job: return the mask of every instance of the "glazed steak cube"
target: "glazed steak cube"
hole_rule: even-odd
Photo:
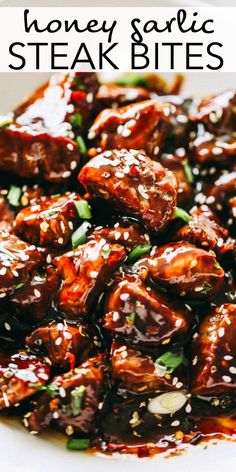
[[[6,294],[11,292],[18,285],[26,282],[30,277],[30,272],[35,269],[41,266],[43,261],[42,255],[34,246],[30,246],[29,244],[22,241],[14,235],[9,235],[9,233],[1,232],[0,235],[0,297],[3,298]]]
[[[151,356],[142,354],[141,352],[130,348],[120,342],[114,342],[112,346],[111,356],[112,368],[112,381],[118,385],[120,389],[137,394],[144,394],[156,391],[164,392],[186,388],[187,386],[186,378],[183,374],[183,369],[179,366],[173,371],[169,373],[168,369],[154,361]],[[181,366],[181,354],[179,354],[180,364]]]
[[[48,381],[50,374],[50,365],[48,361],[42,358],[30,355],[26,352],[21,352],[10,356],[4,353],[0,353],[0,409],[13,406],[36,393],[39,385],[42,386]]]
[[[235,343],[236,321],[236,305],[232,304],[224,304],[215,308],[203,321],[200,326],[197,335],[195,333],[192,348],[193,353],[192,368],[192,393],[202,395],[209,395],[228,394],[236,391],[236,350]]]
[[[89,132],[88,137],[92,139],[96,138],[97,145],[103,150],[114,149],[143,149],[151,156],[156,157],[159,153],[160,149],[163,145],[170,126],[170,122],[171,108],[170,104],[163,104],[159,103],[155,100],[147,100],[116,109],[106,109],[101,112],[96,119]]]
[[[29,280],[15,288],[13,293],[10,296],[10,303],[16,317],[22,322],[32,325],[47,318],[52,310],[52,304],[58,285],[58,279],[56,273],[55,268],[48,266],[45,272],[37,272],[33,273]]]
[[[144,278],[150,277],[157,285],[165,288],[169,291],[180,296],[195,300],[202,299],[208,299],[220,291],[224,281],[224,271],[218,263],[213,251],[208,252],[201,248],[199,248],[186,242],[178,242],[174,243],[170,243],[164,246],[153,249],[149,256],[139,260],[135,265],[141,269]]]
[[[195,140],[191,144],[191,155],[194,162],[201,165],[214,165],[218,166],[227,165],[231,164],[231,162],[235,161],[236,155],[236,139],[230,135],[216,136],[207,132],[203,135],[197,136]]]
[[[56,74],[51,77],[48,83],[39,88],[34,94],[15,111],[14,122],[0,130],[0,167],[2,171],[10,172],[22,177],[61,183],[69,177],[80,161],[79,147],[75,141],[75,134],[72,130],[72,124],[79,121],[84,125],[89,119],[94,100],[94,95],[99,87],[95,74],[76,74],[73,79],[70,75]],[[76,128],[76,134],[80,134],[81,130]]]
[[[99,88],[96,97],[98,104],[99,108],[117,108],[118,106],[122,106],[127,105],[131,103],[138,102],[151,98],[151,93],[143,87],[124,86],[109,84],[102,84]]]
[[[228,231],[224,228],[218,224],[217,219],[208,207],[205,205],[201,208],[195,209],[191,214],[191,218],[188,223],[181,227],[175,234],[172,239],[178,241],[187,241],[198,246],[203,247],[207,249],[212,249],[219,253],[224,252],[227,248],[227,244],[226,239],[228,235]]]
[[[217,95],[213,95],[202,99],[198,107],[197,111],[195,115],[191,116],[191,118],[197,121],[205,124],[210,131],[215,132],[220,131],[221,133],[224,132],[234,131],[236,125],[234,108],[235,106],[235,99],[236,99],[234,90],[228,90],[224,92]]]
[[[185,339],[191,318],[187,308],[179,302],[175,303],[170,301],[150,287],[145,286],[143,282],[134,275],[126,275],[123,279],[119,278],[115,282],[108,293],[105,305],[104,328],[115,334],[121,335],[128,339],[130,343],[150,346],[165,345],[174,340],[179,340],[183,341]]]
[[[177,185],[176,180],[172,172],[165,169],[158,163],[151,160],[145,153],[132,150],[128,151],[124,149],[120,151],[107,151],[91,159],[82,169],[79,175],[79,180],[92,195],[100,197],[111,202],[113,206],[128,215],[132,215],[142,220],[142,222],[152,230],[157,231],[161,231],[172,218],[176,203],[177,189]]]
[[[88,326],[82,324],[70,325],[64,321],[62,322],[53,322],[45,326],[41,326],[31,333],[26,339],[26,345],[33,350],[43,350],[49,357],[53,366],[67,367],[71,365],[71,368],[85,361],[88,357],[95,353],[96,349],[95,342],[98,343],[91,333],[91,329],[89,330]]]
[[[45,247],[61,248],[67,246],[70,241],[73,231],[79,220],[79,216],[74,203],[82,199],[77,194],[69,192],[63,195],[54,197],[43,197],[34,201],[33,204],[20,211],[16,217],[15,228],[15,232],[21,237],[30,243]]]
[[[60,429],[64,430],[69,435],[76,433],[90,433],[94,431],[98,409],[98,405],[102,398],[104,387],[104,379],[105,361],[101,354],[96,358],[90,360],[78,367],[62,375],[54,378],[37,402],[33,413],[27,414],[24,423],[32,431],[38,432],[50,425],[51,421]]]
[[[56,304],[59,310],[66,314],[68,318],[76,318],[88,315],[90,309],[93,303],[103,290],[106,284],[110,279],[111,276],[125,259],[126,255],[124,248],[119,245],[114,245],[107,243],[105,239],[94,240],[80,246],[76,249],[54,259],[53,264],[56,266],[58,274],[63,280],[56,299]]]
[[[123,220],[121,220],[113,225],[114,226],[96,228],[89,236],[88,239],[91,240],[95,239],[102,238],[113,244],[117,243],[125,247],[126,251],[130,251],[137,246],[150,244],[150,238],[148,234],[144,230],[141,224],[134,222],[130,222],[129,219]]]
[[[13,228],[14,219],[14,215],[10,208],[8,203],[5,197],[1,195],[0,196],[0,231],[11,232]]]

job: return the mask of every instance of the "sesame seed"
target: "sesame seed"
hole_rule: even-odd
[[[35,289],[34,290],[34,294],[36,298],[40,298],[41,296],[41,294],[39,290]]]
[[[129,232],[124,232],[124,239],[125,241],[129,239]]]
[[[6,267],[2,267],[4,268],[0,269],[0,275],[5,275],[7,271]]]
[[[223,152],[222,148],[216,147],[215,146],[212,150],[212,153],[215,155],[219,155],[223,153]]]
[[[61,346],[62,341],[62,337],[58,337],[55,342],[55,345],[59,346],[60,344]]]
[[[66,171],[62,173],[62,178],[66,178],[70,177],[71,173],[70,171]]]
[[[123,301],[125,301],[129,299],[129,294],[128,293],[124,293],[120,295],[120,299]]]
[[[64,337],[67,339],[72,339],[72,335],[69,331],[65,331],[67,332],[64,332]]]
[[[54,419],[58,419],[59,417],[59,413],[56,411],[54,411],[52,416],[53,416]]]
[[[65,430],[66,434],[70,436],[71,435],[74,433],[74,428],[70,425],[68,425]]]
[[[229,372],[233,374],[236,374],[236,367],[232,366],[229,368]]]
[[[192,410],[191,406],[192,405],[188,404],[185,409],[186,413],[190,413]]]
[[[7,331],[11,331],[11,327],[9,323],[5,322],[4,325],[4,326]]]
[[[94,99],[93,92],[92,94],[91,92],[87,94],[86,99],[87,103],[92,103],[93,101],[93,97]]]
[[[192,361],[192,364],[193,366],[197,364],[198,358],[199,357],[195,356]]]
[[[74,147],[72,143],[68,143],[67,145],[67,149],[70,151],[73,151]]]
[[[117,178],[123,178],[124,176],[124,174],[120,172],[116,172],[115,175]]]
[[[74,159],[72,162],[71,160],[70,169],[73,170],[77,167],[77,163]]]
[[[118,312],[113,312],[113,317],[112,318],[114,322],[118,321],[119,317],[120,317]]]
[[[181,382],[177,382],[176,387],[178,389],[182,387],[183,387],[183,383]]]
[[[97,278],[98,274],[98,272],[96,271],[91,271],[90,273],[90,277],[93,278]]]
[[[180,421],[178,420],[176,420],[172,422],[171,425],[172,427],[176,427],[180,425]]]
[[[117,230],[114,234],[115,240],[117,240],[121,237],[121,233],[118,231]]]
[[[225,375],[223,376],[222,377],[223,381],[227,383],[230,383],[232,380],[230,376]]]
[[[229,355],[225,355],[224,358],[226,361],[232,360],[233,358],[233,356]]]
[[[218,335],[219,337],[223,337],[225,333],[225,329],[223,327],[218,330]]]
[[[52,259],[50,254],[48,254],[46,258],[46,261],[49,265],[52,261]]]
[[[59,238],[58,241],[58,243],[62,245],[64,242],[63,238]]]
[[[88,139],[91,140],[95,138],[96,134],[94,131],[90,131],[88,134]]]
[[[176,327],[180,327],[182,324],[182,319],[178,319],[177,321],[176,319],[175,325]]]
[[[66,396],[66,392],[64,388],[62,387],[60,387],[59,390],[59,394],[61,398],[65,398]]]

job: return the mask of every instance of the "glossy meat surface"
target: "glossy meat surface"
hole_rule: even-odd
[[[37,199],[29,206],[28,206],[19,212],[16,218],[15,225],[15,232],[21,237],[30,243],[45,247],[61,248],[67,246],[70,241],[73,232],[79,220],[79,216],[75,206],[75,203],[81,200],[78,194],[72,193],[68,193],[59,196]]]
[[[48,392],[42,394],[35,406],[35,410],[31,414],[27,414],[27,422],[24,424],[32,431],[39,431],[49,426],[52,421],[58,428],[70,435],[74,433],[88,434],[94,430],[99,403],[102,398],[103,390],[105,381],[104,377],[105,361],[101,355],[96,358],[92,359],[78,367],[60,376],[54,377],[48,387]]]
[[[204,320],[200,325],[198,333],[194,336],[193,347],[192,373],[193,377],[192,384],[192,392],[201,395],[212,395],[225,394],[236,390],[236,370],[235,366],[236,358],[235,340],[236,320],[236,305],[232,304],[224,304],[215,308]]]
[[[50,363],[42,358],[38,358],[30,355],[26,352],[20,352],[11,356],[7,356],[4,352],[0,354],[0,409],[8,408],[15,405],[36,393],[39,385],[42,386],[47,382],[50,376]]]
[[[159,345],[166,345],[174,341],[183,341],[186,336],[191,319],[191,314],[185,306],[179,302],[172,303],[166,297],[150,287],[145,285],[136,275],[126,275],[125,278],[117,280],[108,293],[105,305],[104,328],[113,333],[121,335],[128,339],[133,344],[149,345],[155,347]]]
[[[173,293],[186,298],[195,300],[202,299],[207,299],[217,293],[223,285],[224,277],[224,271],[216,259],[214,252],[208,252],[191,244],[183,242],[178,242],[171,244],[171,243],[159,248],[154,248],[149,256],[140,260],[136,263],[136,267],[142,268],[146,269],[147,273],[144,272],[144,278],[149,277],[157,284],[169,290]]]
[[[97,350],[95,344],[96,340],[96,335],[94,339],[87,325],[80,324],[70,325],[64,321],[62,322],[53,322],[45,326],[41,326],[31,333],[26,339],[26,344],[32,351],[43,350],[48,356],[54,367],[57,366],[66,368],[70,367],[73,368],[84,361]]]
[[[187,386],[186,378],[181,367],[177,368],[173,373],[167,373],[165,368],[164,368],[156,362],[148,355],[144,355],[139,351],[128,347],[124,344],[120,342],[114,342],[112,346],[111,356],[112,374],[112,379],[114,383],[118,383],[120,389],[137,394],[144,394],[154,392],[164,392],[186,388]]]
[[[141,219],[144,224],[152,230],[159,231],[163,229],[172,217],[176,203],[176,197],[177,185],[176,180],[172,172],[163,168],[162,165],[149,159],[145,153],[140,153],[136,151],[128,151],[124,150],[118,151],[107,151],[92,159],[83,167],[79,175],[79,180],[91,194],[107,200],[126,214],[135,216]]]
[[[57,269],[57,272],[62,281],[56,300],[56,304],[59,310],[66,314],[68,318],[77,318],[87,316],[92,305],[103,290],[105,285],[121,263],[125,260],[126,256],[124,248],[119,245],[114,245],[107,243],[105,239],[90,241],[76,249],[54,259],[53,263]]]
[[[22,241],[14,235],[10,235],[9,233],[1,232],[0,235],[0,297],[3,298],[9,293],[18,285],[26,282],[30,277],[30,272],[42,265],[43,259],[42,254],[37,250],[35,246],[30,246],[29,244]]]

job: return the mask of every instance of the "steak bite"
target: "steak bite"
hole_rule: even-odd
[[[32,431],[38,432],[46,428],[52,423],[59,429],[64,431],[69,436],[74,433],[87,434],[94,432],[98,413],[99,404],[103,399],[105,384],[106,358],[103,354],[89,360],[78,367],[60,376],[55,377],[47,387],[46,392],[41,395],[35,405],[34,411],[26,415],[24,422],[25,426]]]
[[[70,325],[64,321],[62,322],[53,322],[45,326],[39,327],[28,336],[26,338],[26,346],[33,351],[37,351],[37,350],[45,352],[49,358],[53,366],[65,368],[71,367],[72,368],[88,359],[91,355],[95,354],[97,348],[94,343],[98,344],[97,337],[92,335],[92,331],[86,324],[80,324]]]
[[[211,210],[207,205],[203,205],[202,207],[196,208],[191,212],[191,217],[188,223],[183,226],[175,233],[171,239],[175,241],[187,241],[197,246],[209,249],[215,250],[219,254],[226,252],[228,243],[227,243],[226,239],[228,235],[228,230],[224,228],[217,223],[217,218]]]
[[[110,84],[102,84],[99,88],[96,96],[96,100],[98,105],[100,109],[109,108],[116,108],[120,106],[128,105],[132,103],[139,102],[150,99],[151,97],[151,92],[144,88],[140,87],[129,86],[125,86]]]
[[[177,186],[176,180],[172,172],[165,169],[157,162],[152,161],[145,153],[132,150],[128,151],[123,149],[119,151],[107,151],[93,158],[84,166],[79,174],[79,182],[94,196],[98,196],[111,202],[115,208],[120,210],[126,214],[137,217],[150,229],[158,232],[163,230],[172,217],[176,206]]]
[[[224,281],[224,271],[219,264],[213,251],[208,252],[204,250],[186,242],[178,242],[174,243],[170,243],[164,246],[154,248],[149,256],[142,258],[134,265],[140,269],[141,273],[144,278],[150,278],[158,285],[173,293],[186,298],[194,300],[206,300],[218,293],[222,286]]]
[[[10,296],[10,303],[16,317],[22,322],[32,325],[47,318],[52,310],[52,304],[58,285],[58,278],[55,270],[52,266],[47,266],[45,272],[34,272],[29,280],[15,288],[13,293]]]
[[[42,252],[41,254],[38,249],[22,241],[14,235],[10,235],[9,233],[1,232],[0,235],[0,298],[6,297],[6,294],[11,293],[17,285],[24,283],[30,279],[32,271],[42,266],[43,262]]]
[[[112,244],[116,244],[117,243],[125,247],[125,249],[129,252],[136,247],[139,246],[150,244],[150,238],[148,234],[144,230],[141,224],[137,222],[133,222],[128,219],[120,220],[112,226],[106,227],[95,228],[95,230],[88,236],[88,240],[103,238],[107,241]]]
[[[224,304],[215,308],[201,323],[197,334],[195,334],[192,346],[193,359],[192,362],[192,393],[202,395],[209,395],[228,394],[236,391],[236,349],[235,345],[236,323],[236,305],[232,304]]]
[[[5,197],[6,196],[0,195],[0,231],[9,232],[11,232],[13,228],[14,219],[14,215],[10,208],[10,207]]]
[[[47,83],[42,86],[26,101],[16,109],[13,123],[0,130],[0,170],[12,173],[22,177],[61,183],[71,175],[72,171],[76,169],[80,161],[80,154],[78,145],[74,139],[76,134],[81,134],[80,126],[88,124],[94,104],[94,97],[98,87],[98,83],[95,74],[84,74],[78,73],[73,76],[60,74],[54,74]]]
[[[149,355],[142,354],[140,351],[127,347],[123,342],[116,341],[112,344],[111,357],[111,361],[112,369],[111,376],[113,383],[117,384],[119,388],[128,392],[136,394],[145,394],[156,391],[163,392],[187,388],[187,382],[182,369],[184,358],[181,352],[173,353],[170,352],[158,357],[156,361]],[[176,368],[172,368],[162,365],[161,359],[169,359],[171,355],[176,364]]]
[[[149,156],[157,157],[163,145],[169,129],[170,129],[170,120],[171,108],[170,104],[163,104],[159,103],[155,100],[149,100],[133,104],[116,109],[105,109],[99,114],[89,131],[88,138],[95,139],[98,146],[103,151],[111,149],[144,149]]]
[[[159,345],[165,345],[171,342],[176,341],[180,342],[185,340],[190,322],[191,318],[190,313],[183,303],[177,302],[169,301],[164,295],[160,294],[154,289],[145,285],[137,276],[133,275],[126,275],[123,279],[118,276],[107,294],[105,305],[104,328],[114,334],[118,334],[124,336],[131,343],[155,347]]]
[[[216,136],[206,131],[203,135],[197,136],[194,140],[190,145],[191,155],[193,162],[199,164],[204,165],[211,165],[222,166],[230,164],[235,162],[236,154],[236,138],[230,135]]]
[[[50,362],[42,358],[30,355],[25,352],[20,352],[10,356],[4,353],[0,353],[0,409],[11,407],[28,398],[37,392],[39,386],[43,386],[48,380],[50,375]]]
[[[82,199],[78,194],[68,192],[63,195],[52,197],[43,197],[34,201],[33,204],[23,209],[17,214],[15,222],[15,233],[30,243],[45,247],[52,247],[56,249],[62,248],[68,245],[75,227],[78,223],[79,217],[75,204]]]
[[[236,124],[236,120],[234,108],[236,103],[236,96],[234,90],[228,90],[224,92],[217,95],[213,95],[203,98],[198,105],[196,113],[192,114],[191,119],[202,123],[206,126],[208,130],[214,133],[221,132],[221,133],[234,132]]]
[[[110,244],[104,239],[90,241],[83,245],[79,246],[74,250],[64,254],[54,259],[53,263],[57,269],[57,273],[62,280],[61,286],[55,300],[58,309],[64,313],[67,318],[75,319],[87,316],[92,305],[103,290],[112,275],[118,268],[126,258],[126,254],[124,248],[120,245],[114,244]]]
[[[172,154],[168,153],[163,153],[160,157],[160,163],[166,168],[173,172],[178,184],[177,195],[177,205],[181,207],[189,207],[193,198],[194,193],[192,184],[194,180],[191,168],[189,164],[188,158],[183,147],[175,150],[175,153]]]

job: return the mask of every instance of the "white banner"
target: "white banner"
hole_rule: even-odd
[[[1,33],[0,50],[0,72],[23,72],[67,70],[78,70],[76,69],[103,71],[159,71],[163,72],[176,71],[182,72],[189,71],[210,71],[236,72],[235,31],[236,8],[206,7],[177,8],[145,7],[130,8],[110,7],[85,8],[63,7],[54,8],[48,7],[2,7],[0,11],[0,29]]]

